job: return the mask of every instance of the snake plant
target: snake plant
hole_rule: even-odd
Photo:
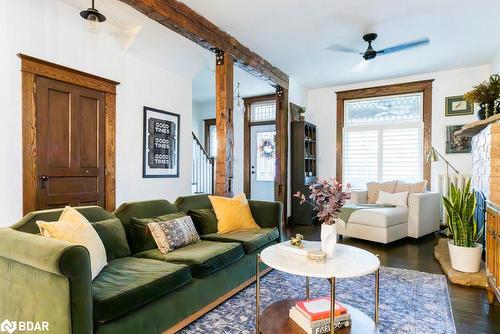
[[[474,214],[476,203],[475,197],[473,192],[470,188],[470,178],[465,187],[461,189],[453,184],[451,184],[450,192],[447,197],[443,196],[444,205],[447,212],[448,220],[448,229],[453,238],[454,245],[465,247],[474,247],[482,232],[477,230],[477,222],[475,221]]]

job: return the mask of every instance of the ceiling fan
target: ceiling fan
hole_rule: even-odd
[[[357,54],[362,55],[363,59],[354,67],[353,67],[352,71],[360,71],[366,68],[368,64],[368,61],[373,59],[380,55],[385,55],[401,51],[412,48],[429,44],[430,40],[427,38],[417,40],[393,46],[383,49],[377,51],[373,48],[372,43],[377,37],[377,33],[368,33],[363,36],[363,40],[367,42],[368,44],[366,51],[362,52],[353,48],[337,44],[333,44],[328,47],[327,50],[332,51],[337,51]]]

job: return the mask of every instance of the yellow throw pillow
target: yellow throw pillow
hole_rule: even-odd
[[[244,193],[242,193],[233,198],[229,198],[214,196],[208,196],[210,200],[218,221],[217,224],[217,233],[223,234],[235,231],[247,230],[260,228],[256,223],[253,218],[248,202]]]
[[[39,227],[42,236],[48,237],[53,239],[62,240],[81,245],[87,248],[90,255],[92,280],[93,280],[107,264],[106,252],[103,244],[98,234],[86,218],[75,209],[67,206],[63,211],[58,221],[56,222],[50,222],[38,221],[36,222]]]

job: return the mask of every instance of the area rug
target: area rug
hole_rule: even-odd
[[[380,318],[379,331],[383,334],[452,334],[456,333],[445,276],[409,270],[386,267],[381,267],[380,278],[380,307],[379,312]],[[255,333],[255,283],[234,296],[181,331],[182,334],[207,333],[227,334],[238,333]],[[261,310],[274,302],[289,298],[304,298],[305,284],[305,278],[273,270],[261,279]],[[345,279],[337,279],[336,297],[338,301],[346,303],[359,309],[372,317],[374,312],[374,274],[362,277]],[[311,279],[311,297],[329,295],[329,284],[327,280],[317,279]]]

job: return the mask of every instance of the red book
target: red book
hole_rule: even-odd
[[[321,297],[319,298],[311,299],[297,302],[296,305],[297,309],[303,313],[306,317],[312,321],[314,321],[328,318],[330,315],[330,297]],[[334,311],[336,317],[347,313],[347,309],[339,303],[335,303],[335,313]]]

